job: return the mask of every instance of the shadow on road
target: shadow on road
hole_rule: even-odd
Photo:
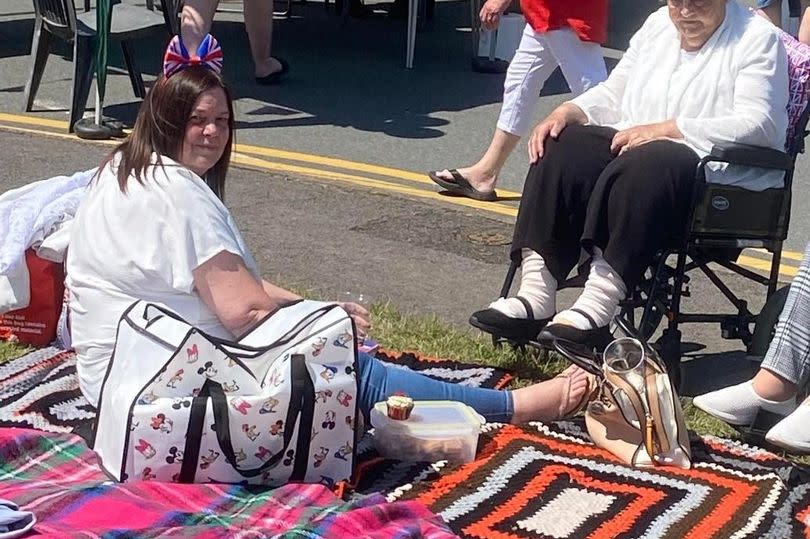
[[[441,137],[447,121],[433,116],[437,112],[467,110],[501,101],[503,76],[475,73],[470,70],[471,42],[469,27],[469,8],[466,2],[448,1],[437,4],[434,18],[423,25],[417,36],[415,69],[404,69],[406,21],[390,19],[380,8],[368,20],[343,19],[320,3],[294,4],[291,16],[274,23],[274,54],[285,58],[292,65],[289,75],[281,84],[269,87],[258,86],[253,79],[253,67],[241,16],[218,14],[212,30],[222,44],[226,59],[224,73],[240,103],[239,128],[261,128],[332,125],[385,134],[404,139],[424,139]],[[0,22],[0,58],[28,57],[33,26],[33,15],[28,19],[17,19]],[[156,76],[160,69],[164,42],[142,42],[137,45],[136,62],[145,75]],[[132,101],[105,107],[105,114],[132,124],[140,102],[125,95]],[[567,85],[558,70],[547,83],[542,94],[549,95],[568,92]],[[111,47],[110,65],[123,66],[117,47]],[[72,50],[65,44],[59,44],[55,52],[69,59]],[[6,92],[22,92],[22,84],[2,89]]]

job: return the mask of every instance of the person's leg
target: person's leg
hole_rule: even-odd
[[[562,376],[513,391],[478,388],[436,380],[410,370],[388,366],[367,354],[358,354],[359,386],[358,402],[361,411],[368,420],[370,411],[377,402],[382,402],[395,393],[402,392],[415,400],[449,400],[462,402],[470,406],[490,422],[504,422],[521,423],[533,420],[544,421],[557,419],[580,403],[588,387],[588,380],[585,372],[577,368],[570,368]]]
[[[696,178],[695,172],[699,159],[696,153],[685,145],[672,141],[660,140],[647,143],[620,155],[604,170],[589,202],[581,243],[587,249],[598,247],[602,249],[604,258],[611,267],[616,269],[629,291],[633,289],[658,250],[682,235],[685,228]]]
[[[748,425],[753,421],[760,409],[787,416],[767,432],[765,440],[791,450],[810,452],[810,397],[796,408],[795,399],[799,389],[810,377],[810,244],[808,244],[799,271],[791,284],[787,300],[776,326],[776,332],[759,370],[752,380],[695,397],[694,402],[695,406],[731,424]]]
[[[511,250],[512,259],[517,259],[524,248],[530,249],[542,256],[555,279],[563,281],[581,256],[580,239],[583,233],[587,210],[592,193],[602,172],[615,159],[609,147],[616,130],[604,127],[575,125],[565,128],[557,139],[547,138],[544,157],[531,166],[527,175],[516,221]]]
[[[754,379],[754,390],[763,397],[774,400],[784,400],[795,395],[799,386],[810,378],[810,244],[808,244],[800,267],[790,286],[786,302],[776,326],[775,334],[761,365],[761,370]]]
[[[790,287],[786,302],[778,320],[774,337],[758,371],[752,379],[746,382],[718,390],[697,397],[693,400],[697,407],[732,424],[744,425],[752,422],[760,408],[783,415],[790,413],[795,405],[795,397],[799,388],[810,378],[810,244],[808,244],[802,263]],[[799,433],[806,431],[810,439],[810,429],[805,428],[793,429]],[[779,436],[780,430],[785,430],[786,424],[773,433],[784,439],[786,435]],[[810,423],[801,418],[805,425]]]
[[[181,24],[180,28],[182,41],[191,54],[196,51],[206,34],[210,32],[212,22],[219,0],[185,0],[181,14]]]
[[[472,314],[471,323],[485,331],[498,335],[513,337],[513,331],[533,339],[545,323],[542,319],[552,316],[556,309],[555,299],[557,283],[565,279],[580,257],[581,251],[579,240],[582,233],[589,197],[602,171],[614,158],[610,150],[610,143],[615,131],[608,128],[588,126],[569,126],[555,139],[548,138],[544,158],[531,167],[527,176],[518,214],[513,238],[511,256],[513,260],[522,262],[520,286],[517,296],[498,300],[485,309]],[[528,319],[531,323],[515,322]]]
[[[273,10],[274,4],[273,0],[244,0],[244,21],[250,44],[256,77],[261,78],[282,70],[282,65],[279,60],[271,56],[273,21]]]
[[[478,162],[471,166],[458,169],[459,173],[466,178],[475,189],[485,192],[493,191],[501,169],[520,139],[531,130],[532,114],[539,100],[539,94],[546,80],[556,68],[557,64],[545,43],[545,34],[536,33],[527,23],[518,48],[509,66],[504,83],[503,103],[494,135],[488,148]],[[438,173],[441,178],[453,179],[448,169]]]
[[[600,44],[580,40],[577,34],[569,28],[560,29],[546,33],[546,42],[560,67],[572,93],[578,95],[607,78],[607,71]]]
[[[612,318],[619,303],[635,286],[657,251],[683,233],[693,191],[696,167],[699,159],[696,153],[686,146],[672,141],[653,141],[626,152],[612,161],[602,172],[589,200],[581,244],[592,256],[592,267],[583,292],[571,308],[558,314],[553,322],[570,325],[580,330],[596,330],[606,328]]]
[[[797,274],[791,284],[786,303],[778,322],[775,334],[759,372],[752,382],[753,389],[759,395],[795,396],[800,388],[810,379],[810,243],[805,250],[804,258]],[[766,433],[766,440],[787,449],[806,453],[810,451],[810,396],[791,413]]]
[[[804,7],[804,1],[803,4],[803,11],[797,36],[799,41],[806,44],[810,44],[810,7]]]

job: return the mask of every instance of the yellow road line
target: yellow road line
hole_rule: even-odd
[[[26,133],[31,134],[42,135],[50,137],[60,138],[70,140],[74,142],[81,142],[105,145],[110,145],[110,146],[118,144],[121,140],[89,140],[79,139],[75,134],[61,133],[50,131],[12,126],[4,125],[0,124],[0,130]]]
[[[431,185],[436,185],[427,177],[426,173],[421,173],[388,167],[312,154],[270,148],[246,144],[236,144],[233,150],[243,153],[314,164],[324,165],[335,168],[340,168],[359,172],[363,172]],[[0,113],[0,121],[65,129],[68,127],[67,122],[24,115],[19,115]],[[519,197],[521,193],[508,190],[499,189],[500,196],[507,197]]]
[[[310,154],[243,144],[236,144],[234,149],[239,152],[250,154],[316,164],[326,165],[331,167],[347,169],[381,175],[428,184],[434,184],[424,173],[418,173],[381,166]]]
[[[769,273],[771,268],[771,263],[762,259],[742,255],[736,260],[741,265]],[[790,265],[780,264],[779,274],[783,275],[793,277],[797,274],[799,268]]]
[[[407,180],[429,185],[434,184],[422,174],[381,166],[289,151],[238,144],[231,158],[234,163],[280,173],[291,173],[335,181],[448,203],[513,217],[517,215],[517,207],[502,204],[483,202],[461,197],[452,197],[441,195],[437,192],[409,187],[403,185],[352,174],[265,160],[245,153],[321,165],[386,176],[393,178]],[[0,121],[66,130],[68,122],[30,116],[0,113]],[[50,136],[77,141],[82,141],[72,134],[5,125],[0,125],[5,130]],[[751,268],[767,272],[771,269],[769,261],[742,254],[738,260],[740,264]],[[781,263],[780,274],[792,277],[796,275],[797,267]],[[783,251],[782,256],[790,260],[802,260],[802,253],[791,251]],[[519,196],[519,193],[501,190],[502,196]],[[113,145],[119,142],[118,141],[89,141],[106,145]],[[754,250],[758,254],[768,255],[766,250]]]
[[[50,119],[24,115],[17,115],[0,112],[0,121],[5,121],[15,123],[30,125],[34,125],[44,127],[48,127],[66,130],[68,129],[68,122],[66,121],[54,120]]]
[[[308,167],[272,162],[238,153],[234,153],[231,160],[235,163],[251,166],[271,171],[292,173],[339,181],[356,185],[400,193],[443,202],[448,202],[448,197],[436,192],[413,188],[380,180],[375,180],[370,178]],[[489,203],[477,201],[465,198],[458,198],[451,203],[481,210],[485,210],[512,217],[516,216],[517,212],[516,208],[500,206],[492,207]]]
[[[803,261],[803,253],[794,251],[784,250],[782,252],[782,258],[792,260],[799,261]],[[771,257],[771,253],[764,249],[750,249],[754,252],[759,255]]]
[[[304,153],[243,144],[236,144],[234,149],[239,152],[294,161],[323,165],[335,168],[340,168],[360,172],[365,172],[377,175],[386,176],[433,186],[435,183],[427,177],[427,173],[419,173],[405,170],[336,158]],[[503,189],[498,189],[499,196],[512,198],[519,197],[522,193]]]

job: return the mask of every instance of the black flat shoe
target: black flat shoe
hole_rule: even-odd
[[[608,326],[596,327],[595,321],[586,313],[578,309],[569,309],[587,318],[591,325],[591,329],[583,330],[569,325],[558,323],[549,324],[538,334],[537,341],[543,346],[550,349],[554,349],[554,341],[557,340],[578,344],[601,353],[614,338]]]
[[[256,83],[263,85],[270,85],[278,83],[285,74],[289,72],[290,67],[287,61],[279,57],[275,57],[278,62],[281,64],[281,69],[262,77],[255,77]]]
[[[529,318],[512,318],[493,308],[484,309],[477,311],[470,316],[469,323],[473,326],[492,335],[497,339],[503,339],[519,341],[533,341],[552,318],[548,318],[539,320],[534,318],[531,306],[524,298],[518,297],[526,309]]]

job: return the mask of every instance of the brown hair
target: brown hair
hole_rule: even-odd
[[[139,183],[144,184],[144,173],[151,163],[153,152],[157,154],[157,165],[163,167],[161,155],[179,162],[187,123],[193,111],[193,107],[202,93],[218,87],[225,92],[229,114],[229,137],[222,156],[203,178],[216,195],[223,199],[225,182],[233,143],[235,123],[231,93],[220,74],[201,66],[193,66],[184,69],[167,78],[162,73],[141,106],[133,129],[129,136],[111,152],[100,166],[99,171],[111,162],[116,154],[121,153],[121,159],[117,171],[117,179],[122,192],[126,192],[127,182],[132,174]]]

